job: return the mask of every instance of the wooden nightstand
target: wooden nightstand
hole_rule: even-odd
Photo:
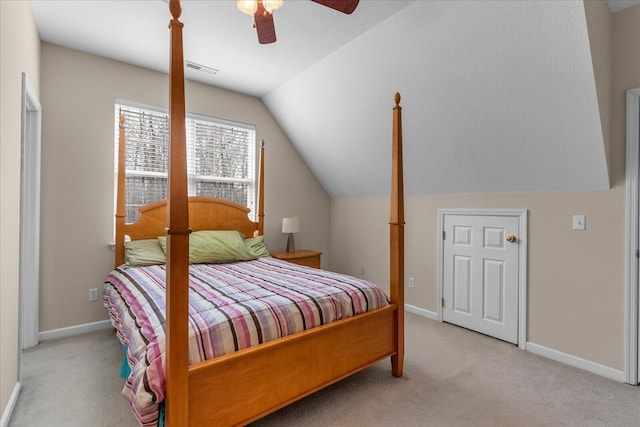
[[[271,256],[275,258],[288,261],[297,264],[316,268],[320,268],[321,264],[321,258],[322,252],[315,251],[309,250],[300,250],[293,252],[281,252],[271,253]]]

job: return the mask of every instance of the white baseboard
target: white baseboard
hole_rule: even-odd
[[[538,355],[575,367],[579,368],[598,375],[620,382],[624,382],[624,372],[584,359],[568,354],[542,346],[531,342],[526,342],[526,350]]]
[[[67,337],[81,334],[91,332],[112,328],[111,320],[106,320],[84,324],[47,331],[40,332],[38,336],[39,340],[43,341]]]
[[[434,320],[439,320],[438,318],[438,314],[428,310],[418,307],[407,304],[405,304],[405,311],[424,317]]]
[[[526,342],[526,346],[525,350],[530,352],[589,372],[620,382],[624,382],[625,378],[623,371],[618,370],[575,356],[552,349],[530,342]],[[427,318],[434,320],[439,321],[438,313],[407,304],[405,304],[405,311]]]
[[[9,400],[0,420],[0,427],[7,427],[11,418],[19,396],[21,388],[21,383],[17,382],[15,385]]]
[[[530,342],[526,342],[526,350],[538,355],[575,367],[579,368],[598,375],[620,382],[624,382],[624,372],[584,359]],[[112,323],[108,320],[107,320],[52,330],[39,333],[39,339],[42,341],[72,336],[90,332],[112,328]],[[405,311],[427,318],[434,320],[439,320],[437,313],[418,307],[409,304],[405,304]],[[17,383],[11,398],[3,416],[0,427],[5,427],[5,416],[7,424],[15,403],[12,399],[16,399],[20,389],[20,383]]]

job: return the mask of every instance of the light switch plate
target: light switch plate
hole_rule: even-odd
[[[574,215],[573,218],[573,229],[576,230],[585,230],[586,227],[585,222],[585,215]]]

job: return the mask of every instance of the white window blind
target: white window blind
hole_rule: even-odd
[[[255,201],[255,127],[249,125],[193,114],[187,114],[186,121],[188,187],[189,195],[209,196],[230,200],[250,208],[253,216]],[[167,178],[169,151],[169,125],[168,114],[162,110],[149,107],[116,102],[115,109],[116,177],[117,173],[118,124],[120,111],[125,117],[125,126],[126,148],[125,156],[126,206],[126,223],[135,222],[139,217],[138,207],[167,197]]]

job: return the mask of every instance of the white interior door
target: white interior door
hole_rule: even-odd
[[[474,330],[518,345],[519,277],[519,218],[511,216],[471,215],[452,215],[444,215],[443,284],[443,321]]]

